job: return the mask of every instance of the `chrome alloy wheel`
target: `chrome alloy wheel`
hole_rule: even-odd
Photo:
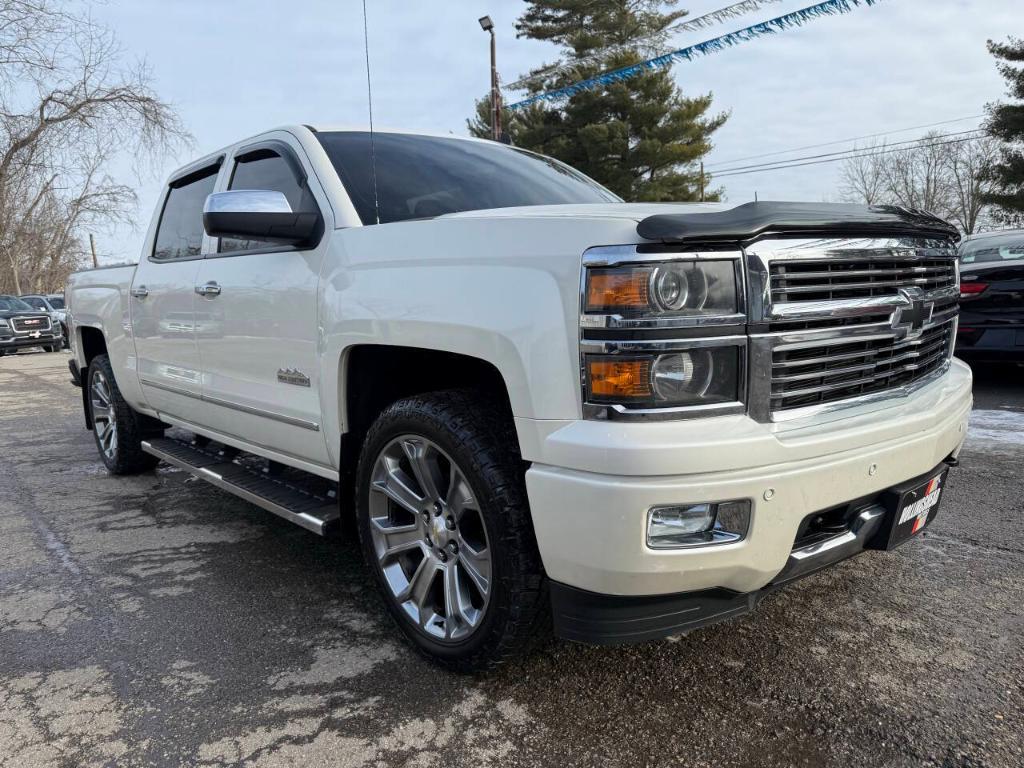
[[[90,394],[93,426],[99,446],[105,457],[112,462],[115,458],[118,438],[117,429],[116,413],[108,381],[101,371],[95,370],[91,379]]]
[[[376,457],[369,488],[369,528],[375,552],[390,596],[414,625],[432,640],[443,642],[459,642],[470,636],[482,623],[492,589],[492,559],[486,529],[477,500],[463,471],[439,446],[422,436],[407,434],[390,441]]]

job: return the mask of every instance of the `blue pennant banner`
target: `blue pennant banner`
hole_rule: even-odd
[[[598,86],[622,81],[648,70],[666,68],[679,61],[690,61],[699,56],[705,56],[762,36],[776,33],[800,26],[809,21],[822,17],[847,13],[862,5],[873,7],[879,0],[828,0],[815,5],[677,50],[671,51],[635,64],[607,72],[560,88],[538,93],[520,101],[507,105],[507,109],[517,109],[542,101],[557,101]]]
[[[635,39],[623,44],[610,46],[596,54],[586,56],[567,62],[560,61],[545,67],[504,86],[503,89],[512,91],[527,89],[534,83],[556,75],[566,74],[579,67],[594,63],[609,54],[628,51],[638,51],[647,56],[657,55],[657,42],[672,34],[705,29],[728,20],[759,10],[765,5],[783,0],[742,0],[724,7],[675,24],[658,34]]]

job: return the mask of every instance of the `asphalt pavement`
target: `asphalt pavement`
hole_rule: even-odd
[[[79,391],[69,384],[66,353],[22,353],[0,359],[0,766],[447,766],[1007,766],[1024,766],[1024,368],[985,369],[977,379],[976,407],[961,467],[951,473],[939,516],[923,537],[890,554],[868,553],[769,596],[752,615],[670,640],[623,648],[597,648],[550,641],[529,658],[485,676],[450,675],[413,655],[392,629],[353,542],[318,537],[168,467],[131,479],[107,475],[82,420]]]

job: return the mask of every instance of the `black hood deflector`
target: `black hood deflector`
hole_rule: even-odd
[[[638,222],[637,233],[645,239],[667,243],[742,243],[766,234],[835,237],[930,237],[959,239],[959,232],[953,225],[926,212],[894,206],[868,206],[845,204],[778,202],[765,201],[745,203],[727,211],[661,214],[648,217]]]

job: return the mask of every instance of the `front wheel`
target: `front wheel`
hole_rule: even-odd
[[[142,451],[141,443],[144,437],[159,434],[158,422],[134,411],[121,395],[107,355],[97,355],[91,362],[87,373],[88,401],[91,421],[94,435],[101,459],[108,470],[114,474],[135,474],[154,468],[158,462],[157,458]]]
[[[361,454],[357,481],[359,533],[365,557],[376,578],[389,612],[410,642],[426,656],[448,668],[465,671],[490,667],[523,651],[542,630],[548,618],[547,590],[527,505],[522,466],[511,421],[499,408],[472,392],[450,391],[408,398],[388,406],[370,429]]]

